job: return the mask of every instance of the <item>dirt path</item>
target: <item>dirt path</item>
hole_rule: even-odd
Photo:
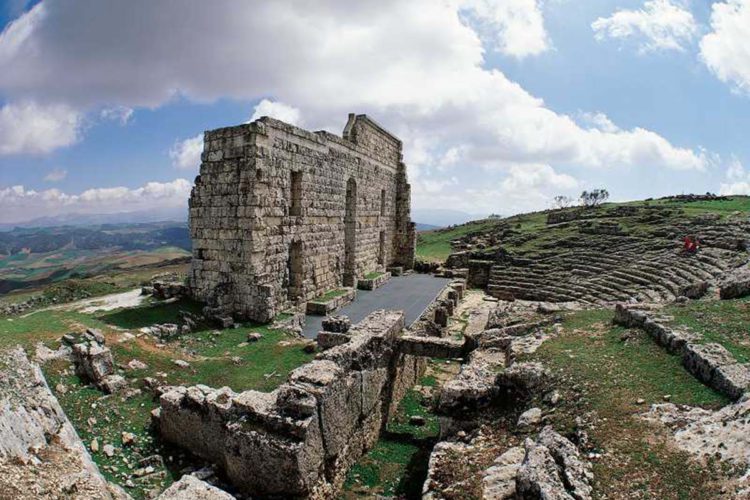
[[[20,317],[25,318],[39,312],[53,310],[76,311],[89,314],[98,311],[110,311],[122,308],[132,308],[141,305],[148,297],[141,294],[141,289],[139,288],[124,292],[86,299],[64,304],[57,305],[35,310]]]

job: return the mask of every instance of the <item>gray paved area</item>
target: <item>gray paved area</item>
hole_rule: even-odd
[[[413,323],[451,280],[447,278],[439,278],[426,274],[411,274],[406,276],[393,277],[383,286],[373,291],[358,290],[356,300],[335,313],[347,315],[351,320],[353,324],[359,322],[371,312],[378,309],[403,310],[405,314],[407,327]],[[307,315],[303,335],[308,338],[315,338],[322,327],[323,316],[315,316]]]

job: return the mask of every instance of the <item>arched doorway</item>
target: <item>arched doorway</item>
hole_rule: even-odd
[[[346,190],[346,194],[344,224],[345,254],[343,280],[344,286],[356,286],[356,232],[357,216],[356,212],[357,198],[357,186],[354,178],[350,178],[347,183]]]

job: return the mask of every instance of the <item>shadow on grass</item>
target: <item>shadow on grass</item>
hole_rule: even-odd
[[[178,323],[180,312],[188,312],[194,314],[201,314],[202,306],[200,303],[185,299],[179,301],[171,303],[161,303],[140,307],[115,311],[100,315],[97,319],[111,325],[126,329],[136,329],[156,324],[173,323]]]

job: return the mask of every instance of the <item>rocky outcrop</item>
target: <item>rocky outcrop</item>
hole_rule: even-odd
[[[516,498],[516,477],[525,457],[526,453],[525,449],[519,446],[511,448],[503,453],[494,461],[492,466],[483,472],[483,500],[512,500]]]
[[[191,475],[184,475],[180,480],[176,482],[163,492],[158,498],[158,500],[234,500],[233,496]]]
[[[161,396],[155,423],[165,439],[219,465],[237,488],[251,495],[273,495],[287,498],[335,496],[350,466],[377,441],[381,429],[403,395],[417,381],[423,370],[424,361],[397,351],[397,339],[403,328],[404,317],[402,312],[376,311],[349,330],[347,342],[322,353],[312,362],[293,371],[287,382],[270,394],[253,391],[235,393],[228,388],[214,389],[203,386],[173,388]]]
[[[590,483],[593,477],[589,464],[582,459],[575,445],[557,433],[550,427],[546,427],[540,433],[536,440],[527,440],[525,444],[526,454],[518,471],[516,482],[516,491],[519,499],[528,500],[586,500],[591,498],[592,489]]]
[[[678,447],[690,453],[697,458],[717,458],[746,471],[744,476],[745,484],[740,483],[737,488],[746,490],[728,498],[748,498],[750,490],[746,481],[750,475],[750,398],[746,395],[739,401],[714,411],[669,403],[652,405],[651,409],[644,417],[648,420],[659,422],[674,430],[674,437]]]
[[[0,497],[19,499],[54,498],[123,499],[130,498],[117,488],[108,484],[101,475],[47,384],[39,367],[29,361],[21,347],[0,355]]]

